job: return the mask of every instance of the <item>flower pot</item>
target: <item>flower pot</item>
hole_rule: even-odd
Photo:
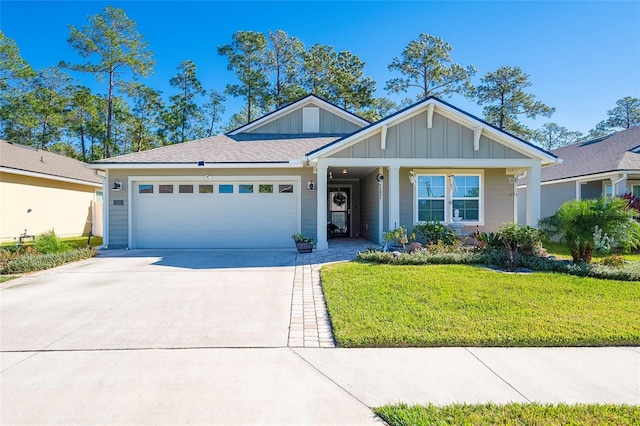
[[[296,247],[299,253],[311,253],[313,248],[313,246],[311,242],[300,242],[296,241]]]

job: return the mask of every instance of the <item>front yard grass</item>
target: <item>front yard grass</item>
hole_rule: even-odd
[[[0,275],[0,283],[1,283],[12,280],[12,279],[19,278],[16,276],[4,276]]]
[[[405,404],[383,406],[373,411],[392,426],[448,424],[481,425],[565,425],[569,424],[578,425],[636,425],[640,415],[640,407],[628,405],[596,404],[558,405],[533,403],[529,404],[512,403],[503,405],[493,404],[477,405],[455,404],[442,407],[431,405],[422,406],[418,405],[409,407]]]
[[[352,262],[324,266],[321,271],[324,292],[337,343],[343,347],[468,346],[585,346],[636,345],[640,343],[640,282],[627,282],[579,277],[555,273],[536,273],[518,274],[498,272],[487,268],[464,265],[441,265],[403,266]]]

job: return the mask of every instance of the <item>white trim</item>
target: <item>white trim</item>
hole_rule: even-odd
[[[586,175],[568,178],[565,178],[541,182],[542,186],[546,185],[559,184],[557,183],[579,182],[583,183],[593,181],[601,180],[619,176],[623,174],[633,174],[640,175],[640,170],[622,170],[618,171],[605,172],[596,174]],[[522,185],[519,185],[518,188],[526,188],[526,184]]]
[[[297,232],[301,232],[302,176],[267,176],[211,176],[211,180],[205,177],[191,176],[128,176],[128,248],[132,249],[136,248],[133,238],[133,211],[134,207],[133,200],[135,192],[134,183],[139,181],[158,182],[174,181],[181,182],[210,182],[214,184],[217,182],[244,182],[251,181],[257,183],[293,183],[295,187],[294,193],[297,198],[297,222],[296,226]]]
[[[388,221],[389,219],[388,228],[390,230],[395,229],[401,226],[400,221],[400,179],[399,174],[400,166],[390,166],[389,171],[388,188],[389,192],[388,199]]]
[[[378,223],[378,238],[377,242],[381,244],[384,240],[384,195],[384,181],[378,183],[378,216],[379,214]],[[384,167],[378,167],[378,174],[384,175]]]
[[[427,105],[427,128],[430,129],[432,128],[433,122],[433,118],[434,108],[435,104],[431,103]]]
[[[62,177],[43,173],[22,170],[4,167],[0,167],[0,172],[17,175],[44,179],[63,182],[83,185],[95,187],[101,187],[103,183],[98,183],[71,178]]]
[[[308,106],[306,107],[302,107],[302,133],[320,133],[320,108],[316,106]]]
[[[479,151],[479,144],[483,129],[483,127],[482,126],[478,126],[474,128],[474,151]]]
[[[485,226],[485,220],[484,210],[485,206],[484,199],[486,190],[486,186],[483,169],[412,169],[416,177],[416,183],[413,187],[413,222],[418,224],[418,178],[420,175],[435,176],[445,176],[445,187],[444,208],[445,220],[441,222],[445,225],[453,223],[452,219],[453,215],[453,191],[450,187],[449,176],[479,176],[479,180],[480,196],[478,197],[479,207],[479,216],[478,221],[468,221],[464,220],[460,222],[472,227],[473,225]]]
[[[104,170],[111,169],[199,169],[203,170],[210,169],[243,169],[300,168],[304,166],[300,159],[296,159],[289,162],[267,163],[205,163],[205,166],[198,166],[197,162],[181,163],[96,163],[88,164],[86,167],[90,169]]]
[[[328,220],[327,216],[328,206],[328,188],[327,177],[328,167],[323,163],[319,163],[317,166],[317,184],[316,201],[317,205],[316,214],[316,226],[317,242],[316,246],[318,251],[328,250],[328,241],[327,228]]]
[[[385,150],[386,148],[386,140],[388,127],[387,125],[383,125],[381,131],[381,150]]]
[[[431,99],[425,102],[417,104],[398,115],[393,116],[382,120],[369,127],[365,130],[359,131],[336,144],[331,145],[310,155],[309,159],[330,155],[339,150],[343,149],[351,144],[359,142],[373,135],[379,131],[381,127],[385,125],[390,126],[406,120],[427,110],[433,105],[437,108],[438,113],[459,123],[464,126],[473,130],[477,127],[486,125],[482,121],[469,117],[435,99]],[[493,139],[504,144],[508,147],[542,162],[544,164],[552,164],[558,162],[557,158],[526,144],[518,139],[491,127],[483,127],[484,133]]]
[[[103,191],[103,246],[108,248],[109,244],[110,220],[110,205],[109,182],[109,170],[106,170],[105,173]]]
[[[538,161],[522,159],[444,159],[422,158],[322,158],[323,164],[330,166],[349,167],[347,166],[360,167],[376,167],[380,166],[387,167],[396,166],[400,167],[441,168],[507,168],[511,167],[516,168],[526,168],[541,164]]]
[[[250,131],[253,128],[265,125],[298,108],[306,105],[313,104],[357,125],[364,126],[370,124],[368,121],[353,115],[317,97],[313,95],[310,95],[291,104],[266,116],[259,118],[254,121],[243,126],[229,133],[229,135],[234,135]]]

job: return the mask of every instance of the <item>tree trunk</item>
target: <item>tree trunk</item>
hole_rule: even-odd
[[[113,78],[115,70],[114,68],[111,68],[109,72],[109,81],[108,100],[107,123],[107,132],[105,144],[105,157],[109,158],[111,153],[110,148],[112,140],[112,124],[113,102],[112,98],[113,94],[114,83]]]

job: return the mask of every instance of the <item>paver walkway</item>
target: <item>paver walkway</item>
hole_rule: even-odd
[[[356,238],[341,239],[337,238],[329,241],[329,250],[309,253],[299,253],[296,258],[291,314],[291,320],[288,347],[318,347],[331,348],[336,346],[331,330],[330,320],[328,315],[320,281],[319,270],[322,265],[328,263],[352,260],[356,259],[357,252],[362,251],[368,247],[373,247],[378,245],[367,240]]]

